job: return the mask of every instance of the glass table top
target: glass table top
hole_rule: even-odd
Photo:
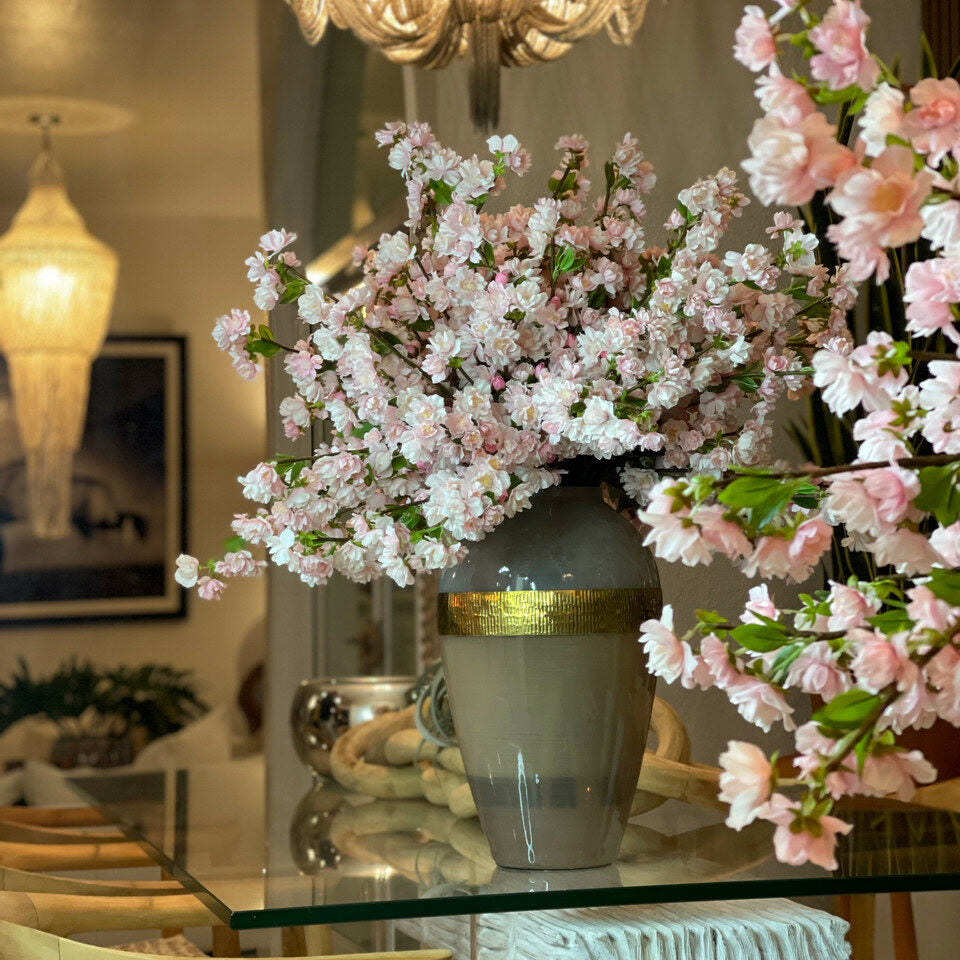
[[[722,825],[723,813],[671,800],[630,821],[618,861],[609,867],[579,871],[522,871],[497,868],[476,819],[459,820],[448,810],[421,800],[375,800],[324,781],[302,796],[291,789],[285,808],[266,814],[263,760],[252,759],[183,769],[96,775],[70,780],[75,791],[135,840],[234,929],[631,904],[894,891],[960,889],[960,818],[949,812],[875,808],[842,812],[856,827],[842,843],[837,871],[782,865],[772,857],[770,825],[757,823],[737,834]]]

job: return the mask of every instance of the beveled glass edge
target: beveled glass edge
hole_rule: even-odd
[[[903,876],[864,877],[814,877],[666,884],[654,887],[623,887],[578,889],[516,894],[475,894],[448,897],[274,908],[235,911],[230,918],[230,927],[239,930],[383,920],[418,919],[428,917],[523,912],[561,909],[793,897],[810,897],[827,895],[941,891],[960,889],[960,874],[919,874]]]
[[[294,926],[496,913],[527,912],[556,909],[794,897],[808,897],[839,894],[864,894],[960,890],[960,872],[869,876],[835,876],[764,878],[601,888],[591,888],[515,893],[479,893],[433,898],[413,898],[347,903],[331,903],[292,907],[268,907],[251,910],[234,910],[127,823],[115,821],[106,812],[106,807],[84,791],[74,779],[68,778],[69,785],[92,807],[101,811],[131,840],[143,848],[164,869],[233,930],[269,929]]]
[[[156,861],[156,865],[164,870],[184,886],[185,892],[190,893],[203,903],[220,920],[232,928],[235,913],[229,906],[214,895],[199,881],[186,871],[151,842],[138,829],[123,821],[119,821],[109,814],[106,806],[82,788],[79,783],[82,778],[67,777],[66,782],[89,806],[102,814],[110,824],[120,830],[128,840],[135,843]]]

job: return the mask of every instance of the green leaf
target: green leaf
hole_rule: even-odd
[[[568,245],[557,250],[554,259],[553,276],[557,277],[572,270],[576,261],[576,249]]]
[[[790,640],[782,626],[775,627],[767,624],[742,624],[731,631],[732,638],[743,647],[748,650],[760,653],[764,653],[777,650]]]
[[[792,501],[799,506],[807,509],[811,509],[815,508],[819,505],[821,497],[819,488],[809,483],[805,483],[797,489],[796,489],[792,496]]]
[[[958,464],[948,464],[943,466],[931,466],[922,468],[918,473],[921,489],[920,494],[914,499],[914,503],[918,508],[934,515],[941,526],[948,526],[954,523],[960,516],[960,474],[958,474]]]
[[[831,90],[825,87],[821,88],[813,94],[813,99],[817,102],[821,104],[839,103],[854,100],[863,91],[856,85],[852,85],[839,90]]]
[[[374,428],[373,424],[365,421],[351,430],[351,435],[358,439],[361,439]]]
[[[925,78],[935,78],[939,77],[939,71],[936,60],[935,54],[925,33],[921,33],[920,41],[921,51],[921,64],[922,76]]]
[[[960,606],[960,572],[936,569],[931,571],[931,580],[926,585],[935,596],[952,606]]]
[[[450,204],[452,201],[452,186],[441,180],[430,179],[429,184],[434,198],[437,203],[444,204]]]
[[[259,339],[248,340],[246,347],[248,353],[261,355],[268,358],[273,356],[283,348],[280,345],[272,341]]]
[[[866,619],[868,623],[883,634],[889,636],[911,628],[913,622],[903,609],[891,609]]]
[[[769,671],[770,677],[775,683],[780,681],[786,674],[792,664],[801,654],[805,648],[804,643],[793,643],[781,649],[774,659]]]
[[[785,481],[777,478],[758,476],[745,476],[733,481],[720,492],[718,499],[723,503],[736,508],[750,510],[750,524],[759,529],[780,512],[802,485],[794,481]]]
[[[883,704],[882,697],[859,689],[853,689],[839,695],[812,714],[812,719],[823,726],[836,730],[850,730],[855,729]]]
[[[243,537],[236,535],[223,540],[223,547],[225,552],[236,552],[243,549],[246,545],[246,541]]]
[[[715,612],[703,609],[697,609],[695,613],[698,622],[705,625],[714,626],[727,623],[727,618]]]
[[[872,739],[872,731],[867,731],[856,743],[854,750],[857,761],[857,773],[862,774],[865,762],[868,755]]]
[[[420,508],[416,506],[410,506],[400,514],[400,522],[409,528],[407,529],[412,529],[417,526],[421,518]]]
[[[303,281],[298,279],[294,279],[287,282],[284,291],[278,302],[284,304],[297,301],[304,291],[307,284]]]

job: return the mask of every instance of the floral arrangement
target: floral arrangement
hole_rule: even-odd
[[[853,464],[660,481],[642,515],[658,555],[704,564],[720,551],[745,570],[803,581],[828,548],[835,529],[849,548],[864,552],[876,574],[801,595],[798,609],[778,609],[764,585],[752,588],[746,607],[735,619],[701,610],[693,627],[677,636],[670,611],[644,625],[642,638],[654,672],[671,682],[722,689],[744,717],[768,732],[775,722],[795,732],[796,757],[786,766],[751,743],[733,742],[721,757],[721,797],[731,805],[727,823],[738,830],[757,818],[775,823],[774,844],[780,860],[836,868],[835,845],[851,826],[833,814],[836,801],[852,795],[910,797],[917,783],[932,782],[936,772],[918,751],[899,748],[897,738],[906,728],[928,728],[938,718],[960,727],[960,363],[957,358],[960,293],[960,84],[928,75],[907,90],[866,47],[867,15],[857,0],[835,0],[819,19],[804,0],[779,0],[773,13],[749,5],[736,34],[735,57],[759,75],[756,92],[763,112],[748,140],[750,185],[763,202],[805,205],[823,197],[834,220],[825,233],[851,278],[891,284],[904,302],[912,344],[872,330],[859,345],[848,331],[820,343],[810,362],[824,401],[837,417],[853,410],[857,458]],[[787,688],[823,699],[812,720],[795,729]],[[783,69],[790,52],[805,62],[800,72]]]
[[[272,560],[314,586],[338,571],[359,582],[386,574],[403,586],[419,571],[443,568],[462,560],[466,547],[530,504],[531,495],[559,481],[574,457],[610,460],[625,493],[639,499],[657,476],[642,464],[713,471],[765,462],[776,398],[811,388],[810,352],[845,330],[844,317],[857,292],[846,266],[829,275],[815,263],[816,240],[792,214],[777,213],[768,231],[776,250],[755,243],[720,254],[722,235],[747,202],[727,168],[681,192],[662,247],[646,245],[644,198],[656,180],[633,138],[625,137],[603,169],[602,190],[591,202],[587,145],[579,135],[560,138],[562,157],[545,198],[492,214],[484,208],[531,160],[512,135],[489,139],[490,158],[462,157],[437,142],[427,125],[392,123],[377,136],[405,181],[409,216],[403,229],[356,253],[364,275],[359,286],[332,298],[306,279],[282,229],[266,234],[248,265],[260,310],[296,301],[304,338],[285,346],[243,309],[218,318],[213,336],[244,378],[256,375],[259,359],[281,353],[296,390],[279,405],[287,437],[294,437],[323,420],[329,437],[307,458],[280,456],[259,464],[241,479],[245,496],[261,506],[232,523],[238,540],[224,557],[201,566],[194,557],[180,557],[177,578],[207,598],[219,597],[225,577],[255,574],[263,566],[246,547],[263,544]]]

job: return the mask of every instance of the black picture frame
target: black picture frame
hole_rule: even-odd
[[[62,541],[37,541],[30,532],[23,507],[22,463],[15,462],[14,445],[19,446],[6,368],[0,357],[0,631],[5,627],[106,621],[182,618],[186,613],[186,593],[173,579],[176,555],[186,550],[188,466],[186,383],[187,373],[186,338],[172,335],[119,335],[108,337],[93,365],[84,437],[74,462],[75,497],[70,536]]]

